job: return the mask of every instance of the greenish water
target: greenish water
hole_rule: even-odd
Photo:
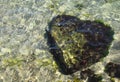
[[[118,0],[0,0],[0,82],[64,82],[76,80],[79,78],[79,72],[77,72],[71,76],[71,75],[65,76],[67,75],[62,75],[57,69],[57,67],[53,59],[51,54],[48,51],[48,47],[46,43],[47,42],[45,38],[44,37],[45,30],[48,26],[48,24],[55,15],[61,14],[72,15],[77,17],[81,19],[82,20],[101,20],[105,23],[110,25],[113,29],[115,33],[114,38],[114,40],[110,49],[110,51],[107,57],[100,62],[95,65],[92,66],[96,72],[96,73],[101,74],[105,77],[103,82],[109,82],[109,78],[108,76],[104,74],[103,69],[104,71],[104,66],[107,62],[111,61],[116,63],[120,63],[119,58],[120,60],[120,6],[120,1]],[[116,82],[118,82],[118,79],[116,79]],[[78,82],[80,81],[75,81]]]

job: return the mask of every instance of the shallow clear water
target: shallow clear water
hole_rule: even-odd
[[[101,20],[105,23],[110,25],[114,30],[115,31],[114,40],[110,49],[110,52],[107,57],[102,60],[102,61],[91,67],[92,69],[93,67],[97,74],[98,73],[103,73],[104,68],[104,64],[105,64],[110,61],[117,63],[120,63],[120,10],[120,1],[118,0],[0,0],[0,82],[51,82],[68,81],[72,81],[79,77],[79,72],[76,73],[71,76],[70,75],[66,76],[61,74],[58,70],[56,65],[53,59],[51,54],[48,51],[48,47],[46,43],[46,40],[44,36],[45,30],[48,26],[48,24],[53,17],[60,14],[63,14],[76,16],[82,20]],[[105,79],[106,80],[102,82],[109,82],[109,80]],[[110,78],[109,77],[105,75],[106,78]],[[116,82],[118,81],[117,79]]]

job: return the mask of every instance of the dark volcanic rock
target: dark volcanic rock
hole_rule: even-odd
[[[49,29],[47,30],[46,31],[48,42],[48,43],[50,50],[51,54],[53,54],[54,59],[59,67],[61,72],[64,74],[71,74],[79,70],[81,70],[88,67],[97,62],[102,58],[106,56],[108,54],[108,50],[111,43],[113,39],[113,35],[114,33],[110,26],[108,26],[99,21],[94,21],[84,20],[84,21],[77,18],[73,16],[65,15],[59,15],[55,17],[54,17],[50,23],[49,24]]]

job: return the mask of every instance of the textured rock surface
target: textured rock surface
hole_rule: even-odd
[[[49,25],[49,29],[46,34],[47,34],[48,38],[48,43],[50,50],[51,54],[52,53],[55,60],[58,65],[63,73],[66,74],[71,74],[79,70],[82,70],[88,67],[97,62],[102,58],[103,58],[108,55],[109,51],[108,53],[109,47],[110,45],[113,40],[113,36],[114,32],[111,28],[110,26],[106,25],[103,23],[99,21],[80,20],[77,18],[73,16],[67,15],[59,15],[55,17],[54,17],[52,21],[51,21]]]
[[[89,69],[86,70],[82,71],[81,70],[80,76],[81,74],[81,79],[86,79],[88,80],[86,81],[89,82],[101,82],[102,81],[102,77],[103,76],[99,75],[93,73],[95,72]],[[87,79],[87,78],[88,78],[89,79]]]
[[[105,66],[105,73],[106,71],[108,75],[112,77],[120,78],[120,64],[115,64],[111,62],[109,63]]]
[[[71,76],[66,76],[61,74],[57,69],[57,67],[50,54],[48,51],[47,41],[44,37],[45,30],[48,25],[48,22],[55,16],[59,14],[63,14],[72,15],[84,20],[102,20],[106,23],[110,25],[114,30],[115,31],[114,40],[110,49],[110,52],[106,58],[104,58],[102,62],[97,64],[90,68],[94,68],[94,72],[95,71],[102,74],[104,69],[104,65],[110,61],[116,63],[120,63],[120,45],[120,1],[118,0],[0,0],[0,82],[20,82],[24,81],[29,82],[27,81],[40,82],[49,82],[66,81],[75,80],[73,81],[79,80],[76,78],[80,76],[80,73],[76,73]],[[109,77],[105,76],[105,82],[108,82]]]

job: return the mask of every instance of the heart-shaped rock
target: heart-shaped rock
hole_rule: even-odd
[[[65,15],[59,15],[55,17],[54,17],[50,23],[49,24],[49,29],[47,30],[46,31],[48,42],[48,43],[50,50],[51,54],[53,54],[53,56],[56,62],[59,67],[61,72],[64,74],[71,74],[79,70],[81,70],[88,67],[97,62],[102,58],[108,55],[108,50],[111,43],[113,39],[113,35],[114,33],[110,26],[106,25],[103,23],[99,21],[81,20],[73,16]]]

